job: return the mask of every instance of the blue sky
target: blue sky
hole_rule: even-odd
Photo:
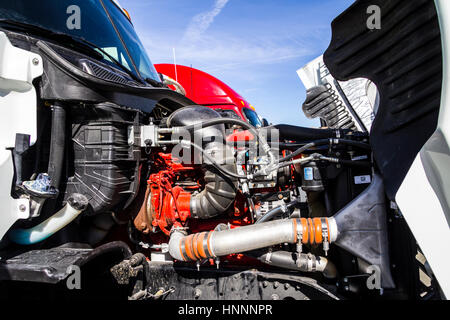
[[[282,123],[307,126],[316,126],[319,122],[306,119],[300,109],[305,97],[305,89],[295,71],[324,52],[328,46],[331,38],[331,20],[352,4],[354,0],[154,0],[120,0],[121,5],[129,11],[136,29],[154,63],[173,63],[172,48],[176,48],[177,63],[194,67],[214,75],[229,85],[243,96],[254,106],[261,115],[273,123]]]

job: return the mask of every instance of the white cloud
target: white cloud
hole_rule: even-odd
[[[214,6],[213,6],[212,10],[198,14],[198,15],[194,16],[185,32],[182,42],[190,42],[199,39],[203,34],[210,26],[214,21],[217,15],[218,16],[229,1],[230,0],[215,0]]]
[[[147,31],[141,38],[154,63],[173,63],[173,48],[176,48],[177,63],[201,69],[207,72],[216,73],[227,72],[246,69],[251,66],[258,68],[257,66],[281,63],[291,60],[300,59],[306,56],[315,55],[310,43],[319,37],[308,29],[302,28],[296,29],[289,32],[282,32],[275,30],[270,30],[239,33],[231,24],[230,28],[225,28],[220,31],[206,32],[211,25],[230,0],[215,0],[212,10],[198,14],[193,17],[184,32],[171,25],[167,26],[163,33]],[[239,77],[251,77],[250,72],[245,75]],[[255,72],[252,77],[256,77]]]
[[[213,72],[235,69],[239,69],[245,66],[268,64],[274,64],[311,55],[312,51],[308,47],[306,43],[299,38],[296,42],[291,41],[290,37],[274,36],[275,37],[262,36],[250,38],[227,34],[216,34],[212,35],[204,35],[195,41],[182,43],[176,45],[175,41],[171,43],[166,37],[157,38],[155,36],[143,39],[146,46],[155,63],[168,62],[172,62],[172,48],[176,47],[177,60],[178,64],[191,65],[198,68],[202,68],[206,71]]]

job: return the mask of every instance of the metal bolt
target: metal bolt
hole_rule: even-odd
[[[268,281],[264,281],[263,283],[263,287],[266,288],[268,285]]]
[[[272,300],[279,300],[280,299],[279,295],[275,294],[272,294],[271,297]]]
[[[33,65],[37,66],[39,63],[39,59],[38,58],[34,58],[32,61]]]
[[[19,206],[19,210],[22,212],[25,212],[26,210],[26,205],[22,204]]]
[[[288,282],[287,284],[286,282],[285,287],[286,290],[290,288],[290,284]]]
[[[194,298],[198,299],[202,294],[202,291],[200,289],[196,288],[194,291]]]
[[[275,281],[273,285],[275,287],[273,288],[278,288],[279,286],[279,282],[277,281]]]
[[[219,269],[220,262],[220,258],[216,258],[215,260],[216,268]]]

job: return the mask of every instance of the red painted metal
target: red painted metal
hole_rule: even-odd
[[[246,141],[246,142],[250,141],[254,141],[255,138],[253,134],[246,130],[247,131],[240,131],[236,130],[231,134],[226,137],[227,142],[239,142]]]
[[[241,193],[238,193],[235,201],[234,208],[228,214],[215,219],[203,220],[195,219],[191,218],[190,205],[192,191],[199,190],[202,186],[202,181],[197,181],[195,177],[201,176],[199,170],[201,171],[201,167],[191,166],[186,166],[180,163],[170,154],[161,152],[151,156],[154,169],[156,173],[151,174],[147,182],[150,197],[151,207],[151,224],[156,230],[161,229],[162,233],[155,233],[151,232],[145,233],[150,243],[155,244],[167,243],[169,238],[171,227],[184,227],[189,229],[190,233],[197,233],[214,230],[220,224],[224,224],[233,229],[253,223],[246,199]],[[258,266],[259,262],[242,254],[233,254],[220,259],[224,263],[235,266],[244,265],[251,265]],[[185,181],[187,177],[192,183],[191,185],[181,187],[175,184],[180,181]],[[213,265],[215,261],[211,260],[209,264]]]
[[[171,154],[159,153],[153,161],[155,167],[159,169],[153,174],[151,174],[148,180],[148,187],[150,188],[151,202],[153,210],[152,225],[160,228],[167,236],[172,226],[181,227],[191,215],[190,206],[191,193],[185,191],[182,187],[174,186],[178,178],[187,176],[197,169],[193,167],[187,166],[177,163],[177,159],[173,159]],[[194,188],[200,188],[198,183],[196,187],[194,184]]]
[[[246,108],[254,110],[252,106],[240,95],[226,84],[220,80],[209,74],[197,69],[181,65],[167,64],[156,64],[155,67],[157,71],[175,80],[182,85],[186,92],[186,96],[197,104],[206,106],[214,109],[233,110],[242,119],[247,121],[242,109]]]
[[[151,204],[153,213],[151,224],[160,229],[167,235],[173,226],[185,226],[187,222],[191,217],[190,206],[191,196],[191,192],[201,189],[203,182],[195,180],[195,176],[200,176],[201,167],[186,166],[177,162],[170,154],[162,153],[152,156],[156,173],[151,174],[147,182],[149,190]],[[197,219],[192,219],[189,223],[190,228],[194,230],[210,231],[219,223],[229,223],[234,226],[238,226],[251,223],[245,197],[239,193],[236,198],[234,207],[234,211],[230,213],[228,217],[223,220],[200,221]],[[188,186],[177,186],[177,181],[184,181],[188,178],[192,183]]]

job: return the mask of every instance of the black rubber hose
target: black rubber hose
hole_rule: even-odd
[[[48,169],[48,174],[51,180],[51,186],[58,189],[60,185],[63,168],[65,148],[66,134],[66,112],[63,106],[57,103],[52,106],[52,121],[51,134],[50,151]]]
[[[236,191],[238,183],[238,179],[234,177],[225,176],[222,171],[216,170],[212,167],[206,171],[204,179],[206,183],[205,188],[202,192],[191,197],[190,207],[192,216],[201,219],[209,219],[220,215],[227,211],[234,203],[236,196]],[[236,166],[234,163],[234,159],[225,159],[226,148],[223,148],[225,154],[212,156],[217,164],[226,171],[236,174]],[[209,146],[205,146],[206,149]]]
[[[282,140],[290,140],[300,142],[313,141],[322,139],[337,138],[341,136],[344,136],[350,132],[349,130],[320,129],[312,128],[301,127],[281,124],[282,125],[276,125],[273,127],[279,130],[280,138]],[[336,134],[339,133],[339,136]]]
[[[238,125],[246,129],[251,132],[254,136],[260,137],[261,135],[255,127],[248,123],[242,120],[230,118],[219,118],[217,119],[213,119],[200,122],[196,124],[183,127],[183,129],[187,131],[191,131],[201,125],[201,128],[205,128],[221,124],[231,124]],[[262,141],[265,141],[264,137]]]
[[[338,144],[341,144],[351,146],[360,149],[367,150],[371,150],[371,148],[370,144],[364,142],[356,141],[345,139],[332,139],[338,141]],[[279,147],[285,149],[291,148],[296,150],[297,149],[307,144],[303,143],[298,143],[295,142],[291,143],[279,143]],[[332,143],[335,144],[337,143]]]
[[[191,131],[194,130],[201,125],[201,129],[205,129],[205,128],[217,125],[230,124],[238,125],[246,129],[256,137],[257,137],[263,149],[267,154],[270,158],[271,164],[275,163],[275,158],[266,139],[263,135],[261,131],[259,131],[252,125],[242,120],[231,118],[219,118],[215,119],[207,120],[199,122],[181,128],[187,131]]]
[[[345,139],[339,139],[339,143],[346,144],[344,145],[352,146],[358,148],[367,150],[371,150],[371,148],[370,144],[358,141],[356,141]]]
[[[307,150],[311,149],[311,148],[319,146],[328,144],[330,143],[330,139],[321,139],[323,140],[318,140],[307,144],[300,148],[295,151],[287,156],[278,160],[279,163],[286,162],[301,154]]]
[[[311,142],[311,143],[306,144],[287,156],[279,160],[280,163],[288,161],[301,154],[307,150],[311,149],[311,148],[331,144],[335,145],[339,144],[343,144],[367,150],[371,149],[370,145],[362,142],[349,140],[347,139],[334,139],[331,138],[327,139],[323,139]]]
[[[247,176],[237,174],[235,170],[228,170],[223,166],[217,163],[218,162],[214,159],[201,147],[190,141],[190,145],[195,149],[201,152],[203,155],[210,163],[213,167],[224,174],[225,175],[231,178],[248,180]]]
[[[293,201],[275,208],[266,213],[265,215],[255,222],[255,224],[257,224],[269,221],[276,217],[276,216],[285,212],[287,212],[291,213],[291,210],[295,209],[295,208],[298,204],[298,203],[297,199]]]
[[[205,158],[210,162],[205,173],[205,189],[200,193],[191,197],[190,203],[191,215],[196,218],[207,219],[218,216],[226,212],[234,204],[238,182],[238,177],[236,163],[233,150],[225,144],[225,140],[221,139],[218,141],[204,141],[201,147],[190,141],[191,146],[203,152]],[[223,121],[214,121],[221,116],[216,111],[202,106],[193,106],[180,109],[174,112],[167,121],[168,127],[181,126],[186,130],[193,129],[198,125],[202,124],[202,128],[201,135],[209,137],[224,133]]]

